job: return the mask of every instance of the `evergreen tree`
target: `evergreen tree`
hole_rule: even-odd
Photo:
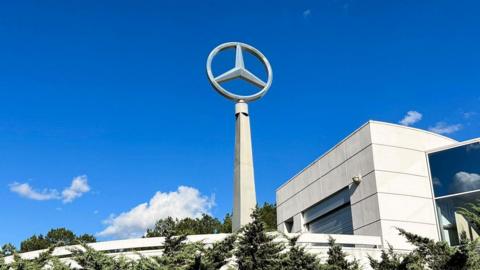
[[[284,259],[282,263],[282,270],[317,270],[321,269],[319,260],[313,255],[306,252],[304,247],[297,245],[298,237],[294,237],[288,240],[290,245],[288,251],[285,255]]]
[[[375,259],[370,256],[368,256],[368,258],[370,262],[370,266],[375,270],[398,270],[402,268],[400,268],[401,262],[401,257],[397,254],[394,252],[393,248],[390,244],[389,247],[388,251],[382,250],[381,255],[380,261],[379,261]]]
[[[60,246],[71,245],[75,242],[76,238],[75,234],[71,231],[64,228],[57,228],[49,231],[45,237],[46,242],[47,241],[49,246],[52,245],[58,245]]]
[[[224,218],[220,231],[222,233],[231,233],[232,231],[232,215],[229,213],[227,213]]]
[[[20,249],[21,252],[35,251],[36,250],[46,249],[54,245],[57,246],[71,245],[79,243],[86,243],[97,242],[94,236],[86,234],[80,236],[76,236],[73,232],[67,229],[63,228],[56,228],[49,231],[46,236],[41,235],[34,235],[27,239],[21,242]]]
[[[155,225],[156,226],[152,229],[148,229],[145,237],[165,237],[167,234],[167,232],[170,232],[176,229],[176,222],[172,217],[168,217],[168,218],[158,220]]]
[[[77,248],[71,250],[72,256],[75,262],[79,265],[84,269],[93,270],[110,269],[113,263],[111,262],[112,258],[104,254],[97,251],[85,244],[83,244],[82,247],[84,249]]]
[[[75,240],[76,245],[77,244],[88,243],[92,243],[96,242],[96,238],[92,235],[88,234],[82,234],[84,235],[77,236]]]
[[[0,255],[0,270],[9,270],[9,266],[7,265],[3,256],[4,255]]]
[[[154,259],[142,256],[141,256],[139,260],[136,261],[131,269],[136,270],[154,270],[165,269],[165,267],[163,267],[157,263]]]
[[[408,242],[415,246],[415,249],[411,252],[402,256],[394,253],[393,249],[390,245],[388,252],[383,251],[380,260],[378,261],[370,257],[370,265],[375,270],[422,270],[426,269],[437,270],[480,270],[480,248],[477,241],[467,241],[465,236],[463,236],[460,245],[456,247],[452,247],[444,242],[436,242],[430,239],[406,232],[405,230],[399,229],[400,234],[407,238]]]
[[[181,269],[179,268],[171,267],[167,265],[160,265],[155,259],[155,257],[151,258],[146,257],[142,256],[137,260],[132,260],[127,258],[123,256],[117,257],[112,257],[102,252],[93,249],[86,245],[83,245],[83,249],[78,249],[72,250],[73,258],[83,269],[90,270],[156,270],[160,270]],[[62,268],[57,270],[63,270]]]
[[[407,232],[402,229],[398,229],[401,235],[402,235],[406,238],[408,242],[415,246],[414,250],[408,254],[406,254],[397,269],[421,269],[442,270],[446,269],[453,270],[480,270],[480,261],[479,246],[477,241],[469,242],[463,236],[461,243],[458,247],[452,247],[444,242],[436,242],[430,239]],[[383,257],[381,261],[385,261]]]
[[[160,257],[156,257],[155,259],[160,265],[164,266],[168,269],[188,270],[193,269],[196,262],[196,257],[198,256],[198,252],[203,252],[204,249],[202,244],[198,243],[185,243],[186,235],[180,235],[176,236],[176,232],[173,230],[166,230],[163,251],[163,255]]]
[[[451,264],[450,260],[452,259],[456,252],[455,248],[450,247],[447,243],[443,242],[436,242],[428,238],[407,232],[402,229],[398,229],[401,235],[406,236],[407,241],[412,244],[416,247],[414,251],[407,255],[407,259],[412,266],[416,265],[415,267],[421,266],[425,268],[427,267],[433,270],[454,269],[463,269],[456,267],[460,265],[455,265],[453,269],[448,266]]]
[[[38,235],[34,235],[27,239],[21,242],[20,246],[20,250],[21,252],[25,252],[39,250],[49,248],[50,244],[45,238],[42,234]]]
[[[14,255],[14,262],[9,265],[7,269],[12,270],[39,270],[44,269],[48,267],[54,270],[65,270],[66,266],[57,259],[55,265],[51,264],[52,258],[52,253],[54,249],[53,246],[46,251],[41,253],[37,258],[33,259],[23,259],[19,254],[15,253]]]
[[[236,239],[236,235],[230,235],[223,240],[218,242],[214,243],[211,248],[209,248],[205,251],[205,255],[203,260],[203,264],[206,269],[210,270],[219,269],[228,263],[228,259],[232,257],[233,253],[234,246]]]
[[[465,254],[466,258],[467,258],[465,264],[465,269],[478,270],[480,269],[480,246],[478,242],[478,240],[474,241],[472,241],[460,246],[461,252],[461,253]]]
[[[335,240],[331,236],[329,239],[329,245],[330,247],[327,253],[328,253],[327,265],[326,269],[337,270],[359,270],[360,268],[358,261],[354,260],[350,262],[346,259],[347,255],[343,252],[342,248],[340,245],[336,244]]]
[[[176,227],[176,231],[181,234],[193,235],[196,234],[213,234],[221,232],[222,223],[217,219],[205,214],[204,214],[199,218],[191,219],[193,218],[187,218],[177,221]]]
[[[168,256],[173,255],[183,249],[185,245],[184,241],[187,239],[186,235],[174,236],[173,232],[172,234],[165,235],[164,246],[163,251],[165,256]]]
[[[9,256],[14,254],[15,252],[16,254],[16,248],[13,244],[9,243],[7,243],[2,246],[0,250],[0,255],[3,256]]]
[[[205,234],[228,233],[232,233],[232,214],[227,213],[222,222],[218,219],[204,213],[200,218],[192,218],[176,219],[169,217],[158,220],[153,228],[147,230],[145,237],[160,237],[165,236],[165,230],[174,230],[179,234],[193,235],[198,234]],[[264,203],[264,205],[259,208],[260,214],[259,213],[260,219],[264,222],[266,231],[276,231],[276,204]]]
[[[266,231],[277,231],[277,219],[276,208],[276,204],[272,204],[265,202],[262,207],[259,208],[260,214],[260,220],[264,221]]]
[[[181,243],[178,248],[171,248],[169,253],[165,253],[160,257],[155,257],[156,262],[166,269],[189,270],[198,270],[194,267],[202,265],[196,263],[201,262],[201,255],[203,254],[204,248],[202,244],[198,243]],[[199,270],[204,268],[200,268]]]
[[[9,267],[5,262],[3,258],[0,258],[0,270],[7,270],[11,269]]]
[[[71,267],[68,265],[60,261],[61,260],[57,257],[52,257],[50,260],[49,265],[50,269],[55,270],[71,270]]]
[[[194,218],[174,219],[170,217],[163,219],[158,220],[155,225],[154,229],[148,229],[145,237],[160,237],[165,236],[167,230],[173,230],[180,234],[190,235],[201,234],[213,234],[217,233],[224,232],[224,225],[218,219],[208,215],[204,214],[198,218]]]
[[[280,253],[284,248],[283,244],[274,241],[274,235],[268,235],[265,231],[265,226],[264,222],[260,220],[260,211],[258,207],[252,212],[252,222],[248,224],[242,229],[240,234],[237,248],[234,253],[237,259],[238,267],[239,270],[270,270],[281,269],[281,257]]]

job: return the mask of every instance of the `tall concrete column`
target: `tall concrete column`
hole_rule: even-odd
[[[250,122],[247,103],[240,101],[235,106],[236,127],[235,136],[235,148],[234,171],[234,205],[232,223],[233,232],[237,231],[243,226],[249,223],[252,220],[250,216],[256,206],[256,198],[253,161],[251,137]]]
[[[269,62],[265,56],[255,48],[247,44],[239,42],[228,42],[220,45],[211,51],[208,57],[206,66],[208,79],[215,90],[225,97],[236,102],[235,109],[236,122],[235,145],[234,174],[234,202],[232,222],[232,228],[233,232],[237,231],[252,220],[250,216],[256,206],[256,199],[252,151],[249,116],[247,103],[257,100],[263,97],[269,89],[272,83],[273,73]],[[212,71],[212,59],[219,53],[230,48],[235,48],[235,66],[222,74],[215,76]],[[236,79],[241,79],[261,90],[250,95],[239,95],[225,89],[221,84]],[[267,81],[262,80],[248,70],[245,66],[243,55],[244,49],[261,61],[267,73]]]

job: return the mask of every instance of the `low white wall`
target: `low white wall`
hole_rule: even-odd
[[[301,234],[286,234],[287,237],[299,236],[297,244],[305,247],[307,251],[317,255],[322,260],[327,259],[328,243],[330,237],[334,238],[339,245],[347,246],[342,249],[348,254],[350,259],[356,258],[364,267],[364,269],[370,269],[368,263],[368,255],[377,258],[380,256],[382,242],[380,237],[372,236],[338,235],[314,234],[305,233]],[[121,240],[92,243],[87,245],[99,251],[103,251],[112,256],[124,256],[129,258],[136,259],[140,256],[161,256],[162,252],[161,248],[164,242],[164,237],[157,237],[155,238],[145,238]],[[226,238],[230,234],[212,234],[208,235],[192,235],[187,237],[187,242],[201,242],[208,245]],[[79,266],[67,256],[71,254],[71,250],[76,248],[83,249],[78,245],[73,246],[59,247],[53,251],[53,256],[61,256],[63,261],[71,264],[73,268]],[[19,255],[25,259],[34,259],[47,250],[40,250],[39,251],[27,252]],[[275,232],[278,236],[276,240],[286,242],[287,240],[283,235]],[[7,263],[13,262],[13,255],[5,258]],[[137,248],[142,250],[135,251]]]

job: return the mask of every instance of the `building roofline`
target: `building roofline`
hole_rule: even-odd
[[[364,128],[369,125],[373,121],[369,120],[351,133],[324,153],[313,161],[308,165],[298,172],[288,180],[275,190],[277,191],[285,186],[295,178],[319,160],[326,156],[329,153],[335,149],[339,146],[345,141]]]
[[[373,123],[392,126],[399,128],[410,129],[410,130],[419,131],[428,134],[445,139],[452,141],[454,143],[458,143],[458,141],[449,137],[443,135],[427,130],[404,125],[386,122],[373,120],[369,120],[368,123]]]
[[[475,138],[464,141],[453,143],[455,144],[440,147],[428,150],[427,153],[428,154],[429,154],[433,153],[450,149],[474,143],[480,142],[480,137],[476,138]]]
[[[413,130],[419,132],[425,133],[446,139],[452,141],[452,144],[459,143],[456,140],[430,131],[412,127],[392,123],[373,120],[369,120],[351,133],[320,156],[293,176],[287,181],[277,188],[276,191],[278,191],[289,183],[299,175],[318,161],[324,157],[329,153],[335,149],[348,139],[357,133],[364,128],[371,124],[376,124],[394,126],[394,127],[408,129]]]

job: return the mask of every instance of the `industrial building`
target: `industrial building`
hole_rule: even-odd
[[[381,238],[383,247],[390,243],[394,248],[407,250],[412,248],[398,232],[399,228],[436,240],[443,240],[453,245],[458,244],[462,231],[471,239],[479,236],[457,212],[457,208],[480,199],[480,139],[459,142],[447,137],[427,131],[399,125],[374,121],[369,121],[301,171],[276,190],[278,231],[291,233],[342,234],[340,235],[376,236]]]

